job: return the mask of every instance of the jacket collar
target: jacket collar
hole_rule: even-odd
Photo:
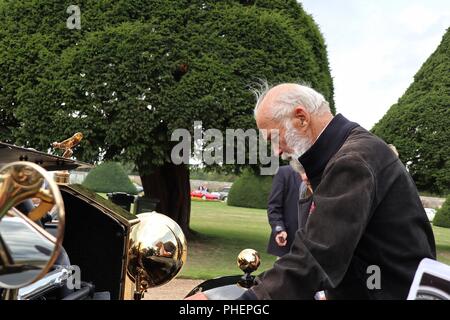
[[[359,125],[346,119],[345,117],[338,113],[331,121],[313,145],[298,159],[303,166],[309,179],[311,180],[320,177],[328,162],[341,147],[347,139],[351,131]]]

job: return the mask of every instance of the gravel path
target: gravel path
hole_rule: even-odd
[[[206,280],[177,279],[174,280],[165,285],[156,288],[150,289],[148,291],[144,296],[144,300],[182,300],[185,296],[187,294],[196,286]]]

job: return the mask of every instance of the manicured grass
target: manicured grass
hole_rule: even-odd
[[[450,265],[450,229],[448,228],[443,228],[434,226],[433,229],[434,234],[436,242],[437,253],[437,257],[438,261],[440,261],[446,264]]]
[[[270,233],[270,229],[265,210],[231,207],[222,202],[198,201],[192,201],[191,228],[201,234],[201,238],[188,242],[188,260],[180,275],[182,277],[201,279],[207,279],[227,275],[242,274],[236,263],[237,256],[241,250],[248,248],[256,249],[261,255],[261,265],[257,272],[271,268],[276,258],[266,253],[266,248]]]
[[[262,264],[256,273],[269,269],[275,261],[275,257],[267,254],[266,249],[270,231],[265,210],[231,207],[222,202],[198,201],[192,201],[191,228],[200,233],[201,237],[188,243],[188,260],[179,277],[185,278],[206,279],[227,275],[242,274],[236,264],[236,258],[240,251],[247,248],[251,248],[256,250],[261,254]],[[450,265],[450,229],[433,227],[438,253],[438,260]]]

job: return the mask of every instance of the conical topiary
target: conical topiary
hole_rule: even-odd
[[[395,145],[399,152],[400,158],[407,166],[419,190],[446,195],[450,190],[450,101],[450,33],[447,29],[440,45],[424,64],[415,76],[414,81],[403,96],[399,100],[374,127],[372,131],[387,142]]]
[[[82,185],[89,189],[93,191],[102,193],[115,192],[125,192],[131,194],[137,194],[137,191],[135,187],[128,177],[120,163],[114,162],[105,162],[90,171],[90,172],[85,179]]]

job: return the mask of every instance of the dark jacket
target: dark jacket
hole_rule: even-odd
[[[314,205],[304,229],[297,232],[291,252],[275,262],[274,267],[256,279],[257,285],[246,293],[242,298],[275,299],[312,299],[316,291],[325,290],[329,299],[406,299],[416,270],[421,260],[425,258],[435,258],[435,245],[433,233],[420,200],[415,184],[405,167],[398,158],[384,142],[355,123],[350,122],[341,115],[337,115],[310,149],[299,159],[305,169],[314,189],[313,201]],[[381,283],[381,289],[370,289],[368,285],[373,274],[369,266],[379,266]]]
[[[288,253],[293,242],[295,234],[298,229],[298,210],[299,192],[302,181],[299,174],[293,170],[291,166],[288,165],[279,167],[277,174],[273,177],[271,192],[268,201],[268,220],[272,230],[269,241],[267,251],[270,254],[277,256],[281,256]],[[278,246],[275,240],[275,235],[281,231],[287,231],[287,245],[283,247]]]

